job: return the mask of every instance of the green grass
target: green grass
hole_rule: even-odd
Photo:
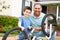
[[[42,37],[43,40],[48,40],[44,37]],[[56,38],[55,40],[60,40],[60,38]]]
[[[16,36],[18,34],[9,34],[9,36]],[[0,37],[3,37],[4,35],[4,33],[0,33]]]
[[[60,40],[60,38],[56,38],[56,40]]]
[[[0,37],[4,35],[4,33],[0,33]]]
[[[10,32],[11,33],[7,36],[14,36],[19,34],[21,32],[17,30],[14,31]],[[4,36],[6,34],[1,32],[0,35],[0,36]]]

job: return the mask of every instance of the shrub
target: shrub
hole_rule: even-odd
[[[60,24],[57,24],[57,25],[56,29],[59,30],[60,30]],[[55,20],[49,20],[48,22],[52,24],[54,21]]]
[[[4,26],[0,26],[0,33],[2,31],[3,27]]]
[[[60,30],[60,24],[57,25],[57,30]]]
[[[0,26],[3,26],[3,32],[5,32],[11,28],[15,27],[16,25],[17,27],[18,22],[18,18],[9,16],[1,15],[0,16]]]

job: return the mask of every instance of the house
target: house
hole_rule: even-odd
[[[42,5],[42,12],[46,14],[50,13],[55,15],[58,23],[60,23],[60,0],[32,0],[32,9],[35,3],[38,3]],[[31,1],[30,2],[31,4]],[[31,6],[31,5],[30,4],[30,6]]]
[[[22,14],[22,10],[23,10],[25,6],[30,6],[30,0],[0,0],[0,15],[6,15],[11,16],[20,17]],[[31,1],[31,3],[32,3],[32,2]],[[32,5],[31,4],[31,6],[32,6]]]
[[[50,13],[55,14],[56,18],[58,23],[60,23],[60,0],[34,0],[38,2],[34,2],[36,3],[40,3],[42,6],[43,10],[41,10],[45,13]]]
[[[21,12],[22,6],[21,6],[22,4],[22,0],[0,0],[0,15],[5,15],[18,17],[21,16]]]
[[[39,3],[41,4],[43,9],[42,12],[47,13],[51,13],[56,15],[57,22],[60,22],[60,0],[1,0],[0,3],[0,15],[6,15],[19,17],[22,15],[22,10],[23,10],[25,6],[31,6],[29,7],[33,8],[34,3]],[[36,1],[37,1],[38,2],[36,2]],[[1,4],[1,2],[2,2],[2,3]]]

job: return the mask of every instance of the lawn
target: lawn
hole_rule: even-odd
[[[44,37],[41,39],[46,40],[48,40]],[[55,40],[60,40],[60,38],[56,38]]]
[[[16,36],[18,34],[11,34],[8,36]],[[4,33],[0,33],[0,37],[3,37]],[[42,37],[43,40],[48,40],[44,37]],[[55,40],[60,40],[60,38],[56,38]]]
[[[9,34],[9,36],[16,36],[18,34]],[[4,36],[4,33],[0,33],[0,37]]]
[[[56,40],[60,40],[60,38],[56,38]]]

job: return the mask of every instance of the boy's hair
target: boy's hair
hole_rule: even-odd
[[[27,9],[31,11],[32,11],[31,7],[27,6],[26,6],[23,11],[25,11]]]

